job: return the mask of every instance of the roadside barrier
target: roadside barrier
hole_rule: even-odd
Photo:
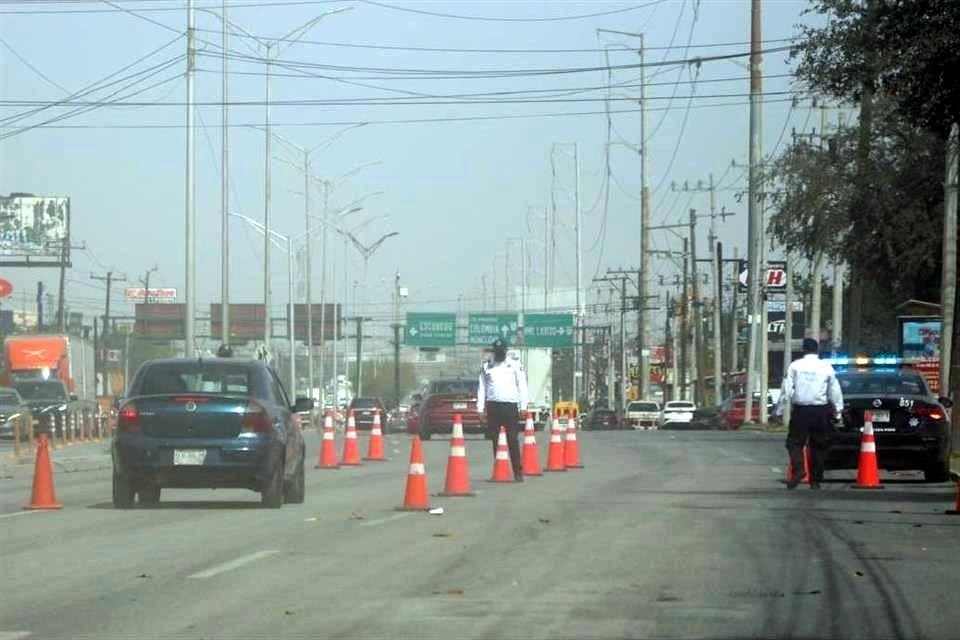
[[[428,489],[425,466],[423,462],[422,444],[419,436],[413,436],[411,440],[411,452],[403,504],[396,509],[403,511],[425,511],[430,509]]]
[[[23,510],[57,510],[62,509],[62,505],[56,501],[51,463],[49,457],[48,442],[46,434],[40,434],[38,441],[33,483],[30,503],[24,506]]]
[[[339,465],[337,461],[335,439],[335,430],[333,424],[333,418],[329,410],[324,417],[321,446],[317,463],[314,468],[323,469],[338,469]]]
[[[348,415],[346,432],[340,465],[345,466],[358,466],[362,464],[360,458],[354,410],[351,410]]]
[[[533,412],[527,412],[524,434],[522,458],[522,469],[525,476],[542,476],[542,470],[540,465],[533,414]]]
[[[471,489],[469,480],[468,461],[466,453],[466,445],[462,425],[462,418],[461,414],[455,414],[450,442],[450,451],[447,464],[445,486],[444,491],[437,495],[444,497],[468,497],[477,495]]]
[[[872,411],[867,410],[864,414],[864,424],[862,432],[861,444],[856,483],[852,488],[865,489],[879,489],[884,487],[880,482],[876,451],[876,446],[873,428],[873,420]]]
[[[367,455],[364,459],[370,461],[386,461],[384,442],[380,414],[379,410],[375,410],[368,445]]]
[[[577,438],[576,419],[572,414],[567,421],[566,440],[564,448],[564,466],[568,469],[582,469],[583,465],[580,459]]]

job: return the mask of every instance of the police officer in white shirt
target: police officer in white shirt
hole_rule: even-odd
[[[786,444],[793,468],[796,472],[787,484],[788,489],[794,489],[800,482],[803,466],[803,447],[809,443],[811,489],[820,489],[824,471],[824,458],[829,442],[832,415],[839,416],[843,408],[842,392],[833,367],[828,363],[819,359],[819,346],[816,340],[807,337],[803,342],[803,357],[791,363],[787,371],[782,387],[781,403],[792,403],[791,416]]]
[[[522,465],[518,438],[519,434],[519,412],[527,409],[528,397],[526,376],[519,362],[511,358],[507,358],[507,343],[502,339],[497,339],[492,344],[493,358],[483,364],[479,378],[477,397],[477,411],[483,414],[486,410],[487,437],[492,440],[494,455],[496,455],[497,441],[501,425],[506,428],[510,457],[515,481],[523,482]]]

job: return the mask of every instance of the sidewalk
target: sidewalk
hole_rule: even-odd
[[[50,449],[50,458],[55,472],[68,473],[108,469],[112,466],[109,438],[99,442],[94,441],[77,443]],[[35,462],[35,449],[31,450],[27,443],[23,443],[19,460],[14,458],[12,450],[6,450],[0,453],[0,478],[10,478],[32,474]]]

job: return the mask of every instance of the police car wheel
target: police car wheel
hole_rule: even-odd
[[[937,462],[932,465],[928,466],[924,469],[924,478],[926,482],[935,483],[947,482],[950,478],[950,473],[949,464],[941,462]]]

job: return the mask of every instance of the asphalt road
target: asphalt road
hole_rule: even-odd
[[[444,516],[399,512],[409,447],[406,435],[389,436],[390,461],[344,470],[308,470],[307,503],[270,511],[259,508],[257,494],[240,491],[165,491],[159,508],[119,511],[111,508],[108,470],[55,474],[62,512],[24,513],[19,509],[29,493],[30,474],[19,471],[0,483],[0,638],[232,638],[864,638],[957,638],[960,616],[957,600],[957,568],[960,564],[960,518],[942,515],[954,498],[951,485],[926,485],[915,475],[885,476],[886,490],[866,492],[849,489],[850,474],[839,474],[820,491],[784,489],[782,436],[755,432],[606,432],[580,434],[584,469],[506,485],[487,484],[492,458],[488,442],[467,440],[475,498],[435,499]],[[448,444],[438,440],[425,443],[430,490],[441,490]],[[314,460],[319,439],[311,433],[309,455]]]

